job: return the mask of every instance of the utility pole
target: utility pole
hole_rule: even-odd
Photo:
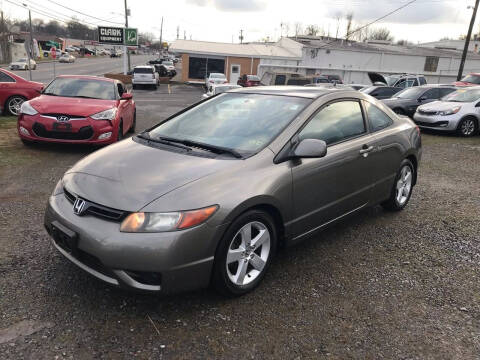
[[[163,15],[161,19],[160,35],[160,51],[164,52],[163,51],[162,39],[163,31]]]
[[[27,52],[28,64],[29,73],[29,77],[30,81],[32,80],[31,65],[31,56],[33,53],[33,47],[32,28],[31,15],[31,11],[29,8],[29,31],[30,29],[29,38],[29,44]]]
[[[460,81],[463,75],[464,66],[468,50],[473,27],[475,22],[476,15],[478,8],[480,0],[476,0],[471,19],[469,27],[467,36],[466,38],[463,52],[457,77],[457,81]]]
[[[126,30],[128,27],[128,17],[127,0],[124,0],[125,12],[125,22],[124,41],[124,74],[126,75],[130,70],[130,54],[126,45]],[[127,63],[128,60],[128,65]]]
[[[177,27],[177,33],[176,38],[178,41],[179,37],[179,31],[180,29],[178,25]]]
[[[244,40],[243,34],[243,30],[240,30],[240,36],[239,37],[240,43],[243,43],[243,38]]]

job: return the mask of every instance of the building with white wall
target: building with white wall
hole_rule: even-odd
[[[461,50],[431,48],[412,45],[403,46],[395,45],[385,42],[360,42],[329,39],[321,37],[302,36],[296,38],[297,43],[302,44],[302,60],[298,67],[289,69],[304,74],[337,74],[343,77],[346,83],[370,84],[367,72],[378,72],[384,74],[403,73],[424,74],[430,83],[448,83],[456,79],[461,57]],[[463,74],[471,72],[480,72],[480,55],[469,51]]]

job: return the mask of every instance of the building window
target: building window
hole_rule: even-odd
[[[424,71],[432,72],[436,72],[438,67],[439,57],[433,56],[427,56],[426,59],[424,69]]]
[[[224,73],[225,69],[225,59],[215,59],[195,57],[189,57],[189,78],[194,79],[205,79],[205,77],[211,73]]]

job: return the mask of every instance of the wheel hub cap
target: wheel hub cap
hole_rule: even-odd
[[[400,176],[397,182],[396,193],[396,199],[397,203],[401,206],[405,204],[409,197],[411,191],[412,185],[412,171],[409,166],[405,166],[401,169]]]
[[[261,222],[250,222],[245,225],[236,233],[231,242],[227,253],[226,268],[230,281],[236,285],[245,285],[255,280],[263,271],[270,254],[270,234],[268,228]]]

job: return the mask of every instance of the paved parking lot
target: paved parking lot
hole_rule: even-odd
[[[420,169],[418,185],[406,210],[398,214],[386,213],[379,207],[363,211],[298,246],[280,251],[261,286],[252,293],[238,299],[226,299],[209,290],[166,297],[133,294],[109,287],[84,273],[56,252],[43,228],[43,213],[48,196],[61,175],[80,158],[95,150],[88,147],[48,145],[25,147],[16,136],[15,121],[0,118],[0,357],[8,359],[65,358],[91,359],[96,358],[121,359],[222,358],[226,359],[263,358],[479,359],[480,348],[480,137],[467,139],[433,134],[423,134],[424,154]],[[202,89],[184,85],[162,86],[157,90],[136,90],[138,132],[201,98]]]

